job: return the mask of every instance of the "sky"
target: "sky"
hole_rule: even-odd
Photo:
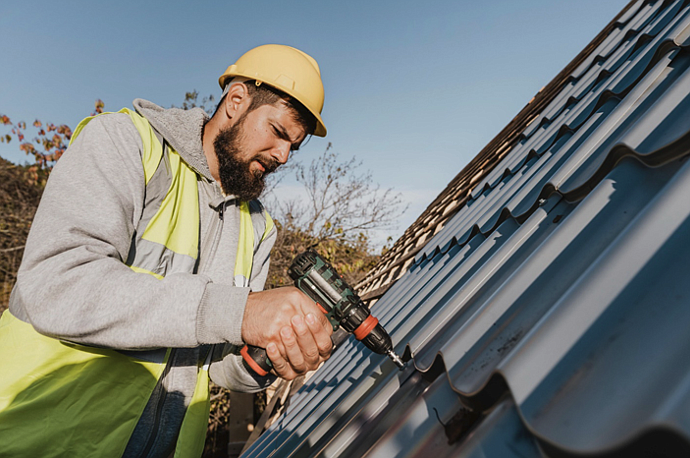
[[[15,122],[39,120],[72,126],[91,113],[96,99],[104,100],[106,112],[130,106],[134,98],[144,98],[165,107],[182,104],[186,92],[196,90],[202,96],[221,94],[217,79],[241,54],[260,44],[277,43],[297,47],[314,57],[320,65],[326,96],[322,117],[329,131],[325,139],[313,137],[297,155],[306,164],[323,152],[329,143],[342,160],[356,157],[382,188],[393,188],[409,206],[394,229],[372,234],[376,244],[399,237],[456,175],[508,122],[607,25],[629,0],[478,0],[410,1],[406,0],[290,1],[171,0],[165,1],[27,1],[1,3],[0,28],[4,43],[0,50],[0,112]],[[0,156],[19,164],[28,160],[16,142],[0,145]],[[291,196],[298,192],[298,183],[288,177],[276,192]],[[0,135],[9,130],[0,125]]]

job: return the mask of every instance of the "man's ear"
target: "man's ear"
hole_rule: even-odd
[[[235,83],[230,88],[224,100],[224,108],[226,116],[230,119],[235,119],[245,111],[249,106],[251,100],[245,83]]]

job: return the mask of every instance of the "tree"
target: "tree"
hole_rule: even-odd
[[[378,257],[370,243],[370,231],[378,229],[388,229],[394,226],[395,221],[406,209],[402,204],[401,196],[390,189],[381,190],[380,186],[372,184],[371,172],[360,172],[361,163],[354,158],[340,160],[329,142],[324,152],[307,166],[295,161],[296,180],[303,185],[303,196],[282,200],[273,191],[267,203],[280,229],[276,244],[272,252],[269,285],[273,287],[292,283],[287,274],[287,268],[295,256],[310,247],[314,248],[332,264],[350,284],[356,284],[377,261]]]
[[[354,158],[339,161],[338,155],[333,150],[330,142],[325,151],[307,167],[298,162],[294,163],[297,170],[297,181],[303,184],[307,199],[295,198],[287,200],[276,200],[280,218],[291,228],[299,228],[312,235],[317,243],[329,239],[335,239],[343,242],[352,243],[370,231],[376,229],[389,229],[394,225],[396,218],[406,209],[401,209],[402,200],[400,194],[394,194],[392,189],[381,190],[380,185],[373,185],[371,172],[362,173],[357,170],[363,165]]]
[[[198,91],[194,90],[193,91],[185,93],[185,97],[183,102],[180,108],[186,110],[194,108],[202,108],[210,117],[215,109],[215,105],[214,103],[215,99],[213,95],[210,95],[199,100],[199,95]],[[171,105],[172,108],[178,108],[174,105]]]
[[[45,123],[37,119],[31,125],[36,131],[31,141],[25,141],[27,132],[27,124],[23,121],[13,123],[7,115],[0,114],[0,123],[11,126],[10,132],[0,137],[0,142],[10,143],[14,136],[20,144],[19,149],[34,159],[34,163],[27,168],[28,179],[35,183],[40,183],[44,185],[52,168],[66,150],[72,135],[72,129],[65,124],[57,125],[50,123]],[[103,112],[104,103],[100,99],[95,102],[95,108],[91,115],[91,117]],[[35,145],[40,145],[41,149]]]

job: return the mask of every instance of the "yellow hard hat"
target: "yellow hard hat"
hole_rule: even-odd
[[[323,107],[324,99],[324,91],[318,64],[312,57],[295,48],[283,45],[268,44],[254,48],[244,54],[219,77],[220,88],[224,88],[230,78],[237,76],[255,80],[269,85],[298,100],[317,120],[314,135],[322,137],[326,136],[327,131],[320,115]]]

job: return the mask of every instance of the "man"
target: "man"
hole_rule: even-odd
[[[258,201],[266,175],[285,162],[309,134],[326,135],[321,115],[324,93],[318,66],[309,55],[288,46],[266,45],[248,51],[219,78],[224,95],[211,119],[201,110],[164,109],[138,98],[134,109],[85,119],[76,129],[70,146],[52,173],[35,218],[8,311],[0,318],[0,456],[170,456],[200,456],[208,417],[208,378],[229,389],[253,392],[266,387],[278,376],[289,380],[316,367],[331,355],[330,325],[314,303],[293,286],[262,292],[276,229]],[[247,369],[237,351],[246,344],[265,348],[275,372],[263,377]]]

